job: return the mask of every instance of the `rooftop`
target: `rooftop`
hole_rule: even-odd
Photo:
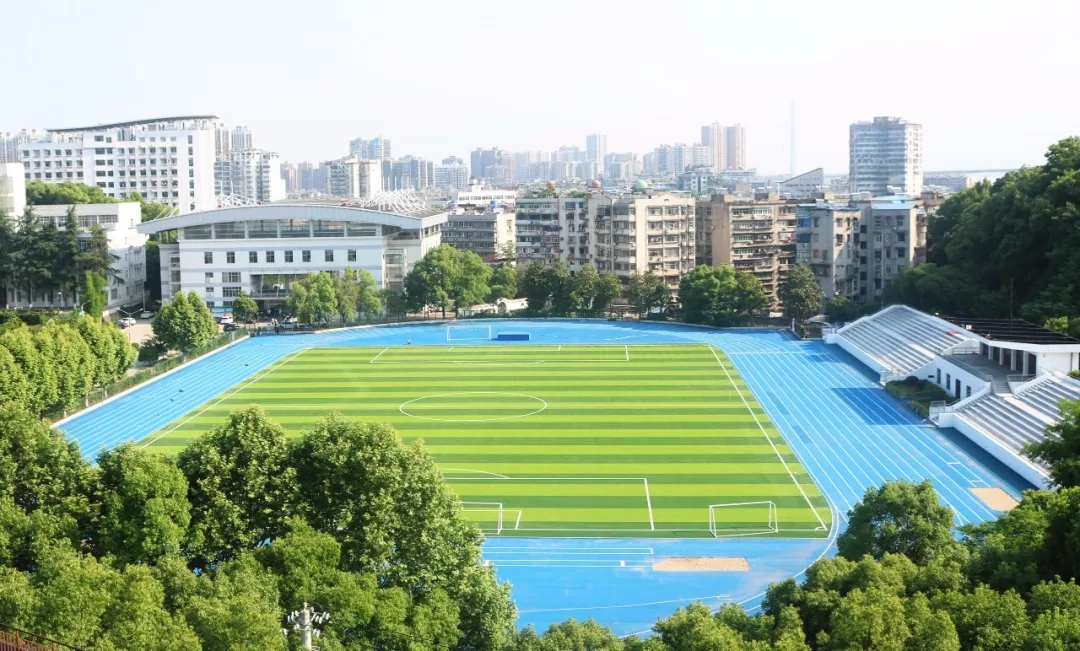
[[[1009,342],[1035,344],[1080,344],[1079,340],[1073,338],[1020,319],[976,319],[960,317],[949,317],[943,316],[942,318],[958,326],[987,339]]]
[[[46,129],[47,132],[55,133],[76,132],[90,131],[129,127],[136,126],[172,122],[181,122],[191,120],[218,120],[218,116],[208,115],[189,115],[187,116],[173,116],[130,121],[95,125],[89,126],[52,129]]]

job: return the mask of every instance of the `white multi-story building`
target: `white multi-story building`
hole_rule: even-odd
[[[23,214],[26,203],[26,195],[24,171],[24,166],[17,162],[0,163],[0,215],[5,215],[11,218],[15,218]]]
[[[230,141],[232,150],[249,150],[254,148],[251,131],[247,126],[237,126],[232,131]]]
[[[634,274],[651,270],[662,277],[670,291],[677,292],[679,279],[695,265],[695,207],[693,198],[687,193],[652,191],[644,181],[637,181],[631,194],[605,196],[595,184],[586,197],[517,198],[517,256],[519,265],[536,261],[551,264],[560,259],[574,272],[590,261],[601,271],[611,270],[625,285]]]
[[[94,226],[102,228],[108,242],[108,252],[113,256],[112,273],[107,286],[107,310],[144,302],[146,274],[145,245],[148,237],[136,230],[141,221],[141,207],[136,201],[104,204],[75,204],[74,208],[78,223],[80,240],[88,246]],[[7,291],[8,305],[12,307],[54,307],[71,308],[78,307],[84,299],[79,296],[68,295],[54,288],[43,288],[33,296],[28,295],[25,288],[8,286]],[[32,207],[39,224],[52,222],[61,230],[65,228],[69,205],[45,205]]]
[[[605,160],[607,153],[607,136],[604,134],[588,134],[586,137],[586,161],[596,163],[598,173],[602,175],[605,171]]]
[[[337,202],[280,202],[274,204],[229,208],[186,214],[141,224],[138,231],[147,234],[177,231],[175,241],[160,244],[162,296],[166,302],[180,292],[196,291],[212,309],[228,309],[241,291],[255,298],[263,308],[283,304],[292,284],[312,272],[340,273],[347,267],[370,271],[379,287],[401,291],[405,274],[430,250],[439,245],[447,214],[420,204],[382,205],[379,210],[358,205],[342,205]]]
[[[469,184],[469,177],[468,168],[461,162],[456,161],[449,164],[444,163],[439,165],[434,165],[434,187],[444,189],[449,189],[462,190],[468,188]]]
[[[135,190],[145,199],[174,207],[182,213],[216,207],[214,186],[215,138],[215,116],[189,116],[157,119],[46,131],[41,140],[22,143],[20,154],[24,166],[26,180],[54,184],[72,182],[98,186],[107,196],[122,199]]]
[[[876,196],[894,194],[921,195],[923,183],[922,125],[908,122],[897,117],[880,116],[869,122],[858,122],[850,125],[849,148],[849,180],[851,193],[868,192]]]
[[[14,163],[21,161],[22,144],[42,140],[45,136],[45,132],[38,129],[24,129],[16,133],[0,132],[0,163]]]
[[[373,197],[383,191],[383,178],[381,161],[348,157],[322,163],[326,170],[326,186],[328,194],[337,197],[356,199],[364,199]]]
[[[442,240],[458,249],[476,253],[487,262],[501,262],[505,259],[504,252],[508,245],[515,246],[515,212],[516,192],[482,187],[478,184],[472,184],[468,190],[452,192],[447,223],[443,225]]]
[[[710,164],[714,171],[718,173],[726,169],[725,160],[726,149],[725,128],[716,121],[710,124],[702,126],[701,131],[701,139],[700,144],[709,147],[710,153]]]
[[[741,125],[737,124],[736,125],[725,128],[725,155],[724,157],[725,169],[734,170],[742,170],[747,169],[745,137],[745,130]]]
[[[247,198],[263,203],[286,199],[285,181],[282,175],[280,159],[276,153],[253,149],[243,150],[234,149],[218,157],[215,166],[215,191],[218,196],[232,195]]]
[[[811,198],[814,193],[825,190],[824,171],[822,167],[810,171],[790,178],[778,183],[778,193],[781,198]]]

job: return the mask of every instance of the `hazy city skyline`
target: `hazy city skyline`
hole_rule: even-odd
[[[797,104],[797,168],[846,172],[849,124],[889,114],[924,125],[926,169],[986,169],[1039,163],[1049,143],[1080,132],[1079,91],[1066,81],[1080,72],[1070,46],[1080,7],[1066,3],[1031,1],[1021,11],[1001,1],[913,2],[881,8],[854,2],[819,3],[765,2],[735,6],[702,2],[649,3],[552,1],[538,7],[486,0],[467,3],[310,2],[303,5],[267,0],[255,12],[247,2],[192,0],[182,10],[127,0],[96,2],[18,3],[4,10],[8,24],[18,26],[0,46],[9,65],[7,85],[19,99],[0,106],[0,131],[76,126],[158,116],[212,113],[231,125],[246,125],[261,146],[291,161],[322,161],[347,155],[350,139],[381,135],[393,140],[395,156],[410,154],[436,161],[448,156],[466,157],[475,147],[551,151],[568,144],[584,148],[586,133],[606,134],[608,152],[647,152],[662,144],[696,143],[703,123],[742,124],[746,129],[747,165],[769,175],[788,172],[790,100]],[[596,45],[596,30],[610,34],[611,48]],[[71,53],[98,42],[75,61]],[[680,47],[659,47],[667,37]]]

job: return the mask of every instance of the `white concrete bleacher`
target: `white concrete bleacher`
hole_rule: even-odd
[[[859,320],[839,330],[837,334],[878,362],[893,375],[907,375],[933,361],[935,356],[972,337],[964,331],[949,323],[905,306],[896,305]]]
[[[1066,376],[1060,376],[1056,374],[1047,374],[1044,378],[1019,392],[1014,395],[1015,399],[1050,422],[1056,423],[1061,420],[1059,405],[1062,400],[1080,400],[1080,382]]]
[[[1045,438],[1045,429],[1048,423],[1032,414],[1021,406],[1013,403],[1000,395],[990,394],[976,400],[957,411],[956,415],[966,420],[980,430],[996,439],[1016,454],[1021,454],[1023,446],[1028,443],[1040,441]]]

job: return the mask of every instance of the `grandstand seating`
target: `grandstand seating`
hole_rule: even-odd
[[[908,374],[932,361],[936,355],[971,337],[954,326],[904,306],[895,306],[840,329],[838,335],[843,337],[897,375]]]
[[[988,394],[965,406],[956,413],[981,431],[994,437],[1011,450],[1019,454],[1025,443],[1043,440],[1047,423],[1036,417],[1020,406],[996,394]]]
[[[1031,409],[1037,412],[1050,422],[1057,422],[1060,418],[1059,402],[1063,400],[1080,400],[1080,382],[1076,382],[1070,379],[1062,378],[1055,375],[1050,376],[1031,387],[1015,395],[1015,398]]]

